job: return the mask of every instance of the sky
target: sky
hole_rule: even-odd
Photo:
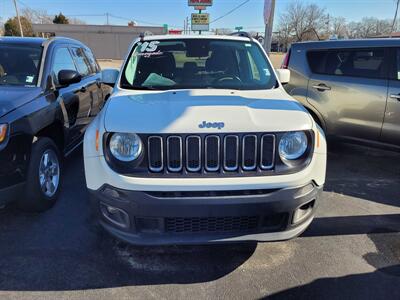
[[[110,13],[109,22],[114,25],[126,25],[129,20],[133,19],[141,25],[157,25],[168,24],[170,28],[176,28],[183,27],[184,18],[190,15],[195,10],[187,6],[188,0],[61,0],[16,0],[20,9],[27,7],[34,9],[46,10],[48,14],[54,15],[61,12],[65,15],[78,18],[89,24],[106,24],[106,13]],[[341,16],[350,21],[360,20],[364,17],[376,17],[382,19],[389,19],[394,17],[396,0],[319,0],[309,1],[304,2],[315,3],[325,8],[331,16]],[[233,29],[237,26],[242,26],[247,31],[263,31],[263,12],[264,0],[248,0],[250,1],[232,13],[213,23],[210,28],[229,28]],[[219,18],[246,0],[214,0],[214,6],[207,9],[211,20]],[[16,16],[12,0],[0,0],[0,21],[4,22],[10,17]],[[277,4],[276,11],[276,18],[279,19],[279,15],[284,12],[288,4],[297,0],[276,0]]]

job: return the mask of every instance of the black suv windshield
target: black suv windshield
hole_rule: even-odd
[[[15,45],[8,45],[0,44],[0,85],[35,86],[37,83],[39,71],[42,48],[40,47],[23,46]]]
[[[139,42],[133,49],[124,68],[121,81],[121,87],[128,89],[145,89],[160,90],[175,89],[208,88],[251,90],[271,89],[276,86],[277,81],[269,64],[258,44],[250,41],[239,41],[204,39],[182,39],[180,40],[168,40]]]

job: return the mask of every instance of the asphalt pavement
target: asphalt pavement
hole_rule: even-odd
[[[23,213],[10,206],[0,211],[0,299],[193,299],[204,298],[253,299],[266,297],[288,299],[400,299],[400,153],[371,149],[359,146],[340,144],[329,152],[327,181],[316,218],[309,229],[299,238],[286,242],[194,246],[142,247],[128,246],[111,238],[97,225],[90,212],[85,182],[81,149],[65,160],[65,179],[59,201],[53,209],[43,214]]]

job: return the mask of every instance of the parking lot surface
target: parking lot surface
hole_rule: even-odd
[[[327,181],[316,218],[308,230],[299,238],[286,242],[193,246],[143,247],[128,246],[111,238],[97,226],[90,213],[83,168],[82,151],[77,151],[65,161],[66,180],[63,184],[59,201],[53,209],[43,214],[22,213],[11,207],[0,210],[0,299],[124,299],[141,298],[167,299],[228,298],[232,299],[261,297],[304,299],[320,298],[329,299],[400,299],[400,153],[390,152],[343,144],[339,144],[329,151]]]

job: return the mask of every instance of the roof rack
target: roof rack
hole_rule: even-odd
[[[247,32],[243,31],[239,31],[237,32],[231,33],[230,36],[234,36],[245,37],[250,38],[248,39],[253,40],[253,37]]]

